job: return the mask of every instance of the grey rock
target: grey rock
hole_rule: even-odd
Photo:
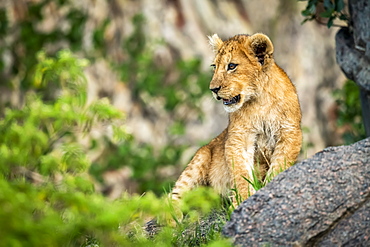
[[[242,203],[233,213],[230,220],[223,229],[223,234],[232,238],[236,245],[247,246],[370,246],[370,137],[349,146],[330,147],[295,165],[278,175],[272,182]]]

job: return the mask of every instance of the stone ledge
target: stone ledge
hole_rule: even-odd
[[[370,137],[352,145],[326,148],[312,157],[297,164],[277,176],[272,182],[242,203],[233,213],[229,222],[225,225],[223,232],[225,236],[233,238],[235,244],[245,246],[370,246]]]

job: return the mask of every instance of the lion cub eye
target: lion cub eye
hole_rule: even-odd
[[[216,69],[216,65],[214,64],[209,65],[211,66],[214,71]]]
[[[229,63],[227,69],[228,71],[236,69],[236,68],[238,65],[239,64]]]

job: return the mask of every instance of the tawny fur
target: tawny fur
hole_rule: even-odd
[[[245,179],[253,180],[252,171],[258,169],[259,178],[263,179],[271,174],[277,174],[295,162],[301,147],[302,135],[300,127],[301,113],[296,89],[284,71],[273,60],[273,46],[269,38],[265,35],[258,33],[251,36],[247,35],[237,35],[224,42],[216,34],[208,38],[215,53],[214,65],[215,69],[213,77],[210,83],[210,89],[219,89],[213,92],[214,97],[224,103],[239,95],[239,101],[233,104],[224,105],[225,110],[229,113],[229,123],[226,129],[209,143],[198,150],[175,184],[171,195],[173,200],[181,199],[183,193],[199,185],[208,185],[213,187],[216,191],[225,196],[229,195],[231,189],[236,188],[241,197],[245,199],[255,192],[253,188]],[[229,67],[229,64],[237,65]]]

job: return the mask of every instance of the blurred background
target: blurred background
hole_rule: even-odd
[[[210,66],[213,56],[206,36],[216,33],[224,40],[236,34],[261,32],[270,36],[275,48],[275,60],[287,73],[297,88],[303,116],[302,125],[304,136],[301,159],[309,157],[318,151],[328,146],[353,142],[362,136],[353,125],[347,124],[346,119],[361,124],[357,87],[346,80],[335,60],[335,34],[338,28],[329,28],[316,22],[301,23],[304,19],[301,13],[308,3],[294,0],[161,0],[82,0],[78,1],[58,0],[2,0],[0,6],[0,116],[5,117],[5,108],[22,108],[25,104],[25,94],[30,91],[38,91],[43,94],[53,94],[53,88],[49,85],[49,90],[40,91],[33,78],[40,50],[53,57],[61,50],[67,49],[80,58],[89,59],[89,64],[84,71],[87,81],[87,103],[102,98],[108,98],[112,105],[124,113],[124,128],[129,137],[120,142],[111,142],[106,128],[96,128],[89,134],[94,136],[94,145],[85,144],[91,166],[88,171],[100,182],[99,189],[112,198],[118,197],[122,191],[141,193],[150,189],[159,194],[168,191],[196,150],[221,132],[227,126],[227,115],[220,104],[212,98],[208,88],[212,73]],[[353,111],[352,115],[342,115],[348,108]]]

